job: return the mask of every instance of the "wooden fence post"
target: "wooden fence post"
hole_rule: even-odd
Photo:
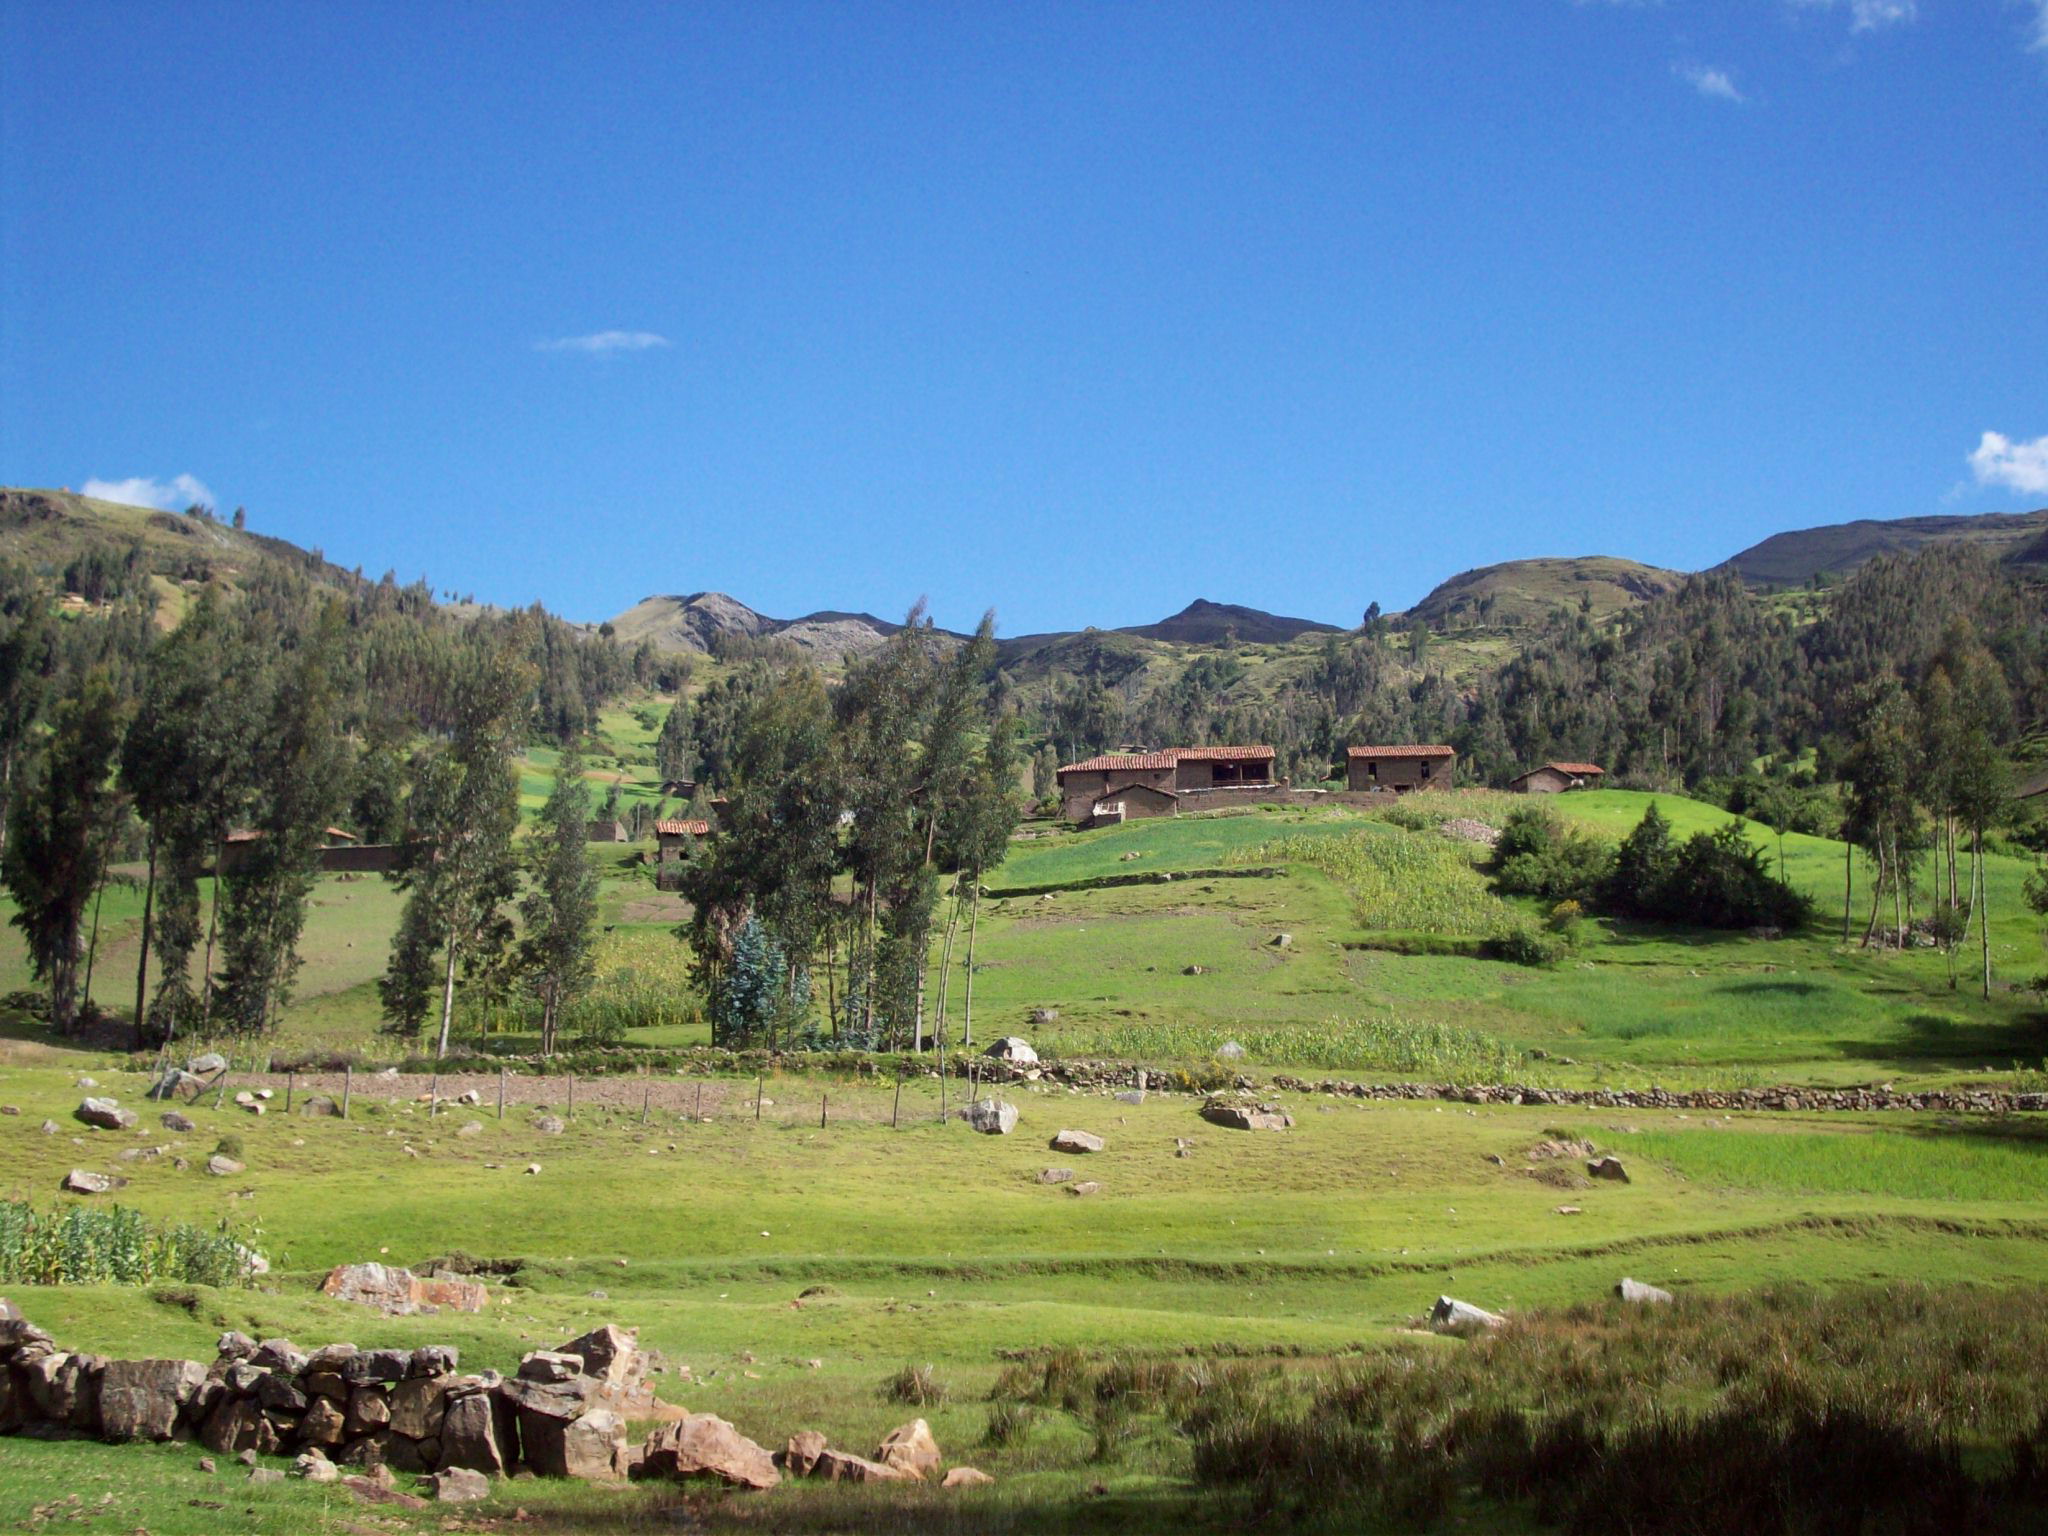
[[[502,1122],[505,1111],[507,1069],[501,1063],[498,1091],[497,1118]]]
[[[430,1077],[429,1106],[429,1114],[431,1119],[437,1112],[438,1106],[438,1068],[436,1068]]]
[[[352,1064],[344,1063],[344,1086],[341,1107],[341,1117],[345,1119],[349,1118],[349,1110],[352,1093]]]
[[[764,1078],[757,1076],[757,1096],[755,1120],[760,1121],[763,1098]]]
[[[900,1103],[902,1083],[900,1075],[896,1080],[892,1108],[892,1129],[899,1125]]]
[[[224,1055],[223,1059],[227,1064],[222,1071],[216,1098],[216,1110],[222,1109],[224,1103],[228,1081],[232,1073],[232,1055]]]
[[[703,1084],[701,1080],[696,1086],[694,1121],[702,1123],[702,1098]]]
[[[820,1125],[821,1129],[825,1128],[827,1123],[827,1105],[830,1094],[821,1094],[821,1102]]]
[[[290,1114],[293,1102],[295,1083],[295,1069],[287,1071],[287,1092],[284,1109],[286,1114]]]
[[[643,1090],[643,1105],[642,1114],[640,1118],[642,1126],[648,1123],[651,1100],[651,1071],[646,1074]]]
[[[573,1119],[575,1099],[575,1075],[569,1074],[567,1084],[567,1118]]]

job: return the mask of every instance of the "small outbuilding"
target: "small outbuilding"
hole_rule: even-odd
[[[616,818],[601,818],[589,822],[585,841],[597,843],[625,843],[631,840],[628,830],[624,822]]]
[[[1451,788],[1455,776],[1456,754],[1451,746],[1438,744],[1358,745],[1347,749],[1347,788],[1354,793],[1390,792],[1399,794],[1422,790]]]
[[[1597,786],[1605,771],[1597,765],[1581,762],[1550,762],[1510,779],[1508,788],[1511,792],[1525,794],[1547,794]]]

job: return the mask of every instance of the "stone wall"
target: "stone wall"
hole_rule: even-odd
[[[634,1460],[623,1435],[628,1416],[653,1417],[661,1408],[645,1378],[650,1365],[631,1335],[609,1324],[553,1350],[530,1354],[510,1379],[494,1371],[461,1374],[455,1348],[365,1349],[344,1342],[305,1352],[284,1338],[258,1342],[234,1331],[222,1336],[211,1366],[187,1359],[118,1360],[60,1350],[50,1336],[0,1300],[0,1433],[87,1436],[112,1441],[194,1439],[218,1454],[300,1455],[300,1474],[329,1480],[343,1467],[441,1474],[456,1468],[501,1477],[523,1467],[541,1475],[604,1479],[627,1475]]]

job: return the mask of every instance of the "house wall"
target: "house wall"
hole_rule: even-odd
[[[1215,785],[1218,762],[1206,759],[1184,759],[1176,765],[1175,787],[1181,791],[1207,789]],[[1241,777],[1230,782],[1232,786],[1270,780],[1274,766],[1272,758],[1253,764],[1242,765],[1242,771],[1251,773],[1253,777],[1248,781]],[[1225,767],[1238,766],[1224,763]]]
[[[1156,789],[1169,790],[1175,788],[1175,769],[1170,767],[1156,770],[1119,771],[1101,770],[1077,771],[1063,775],[1060,781],[1063,819],[1083,824],[1091,818],[1093,805],[1114,787],[1119,788],[1134,784],[1149,786]]]
[[[1426,759],[1408,758],[1370,760],[1354,758],[1348,759],[1347,778],[1350,789],[1355,792],[1386,791],[1403,792],[1421,789],[1450,788],[1455,778],[1455,755],[1448,757]],[[1379,773],[1376,778],[1370,774],[1368,763],[1377,760]]]
[[[1174,816],[1178,814],[1179,806],[1173,795],[1142,784],[1131,784],[1107,792],[1100,798],[1123,804],[1123,820]]]
[[[1562,792],[1571,786],[1572,778],[1547,767],[1529,772],[1512,781],[1510,787],[1513,792],[1527,794],[1549,794]]]

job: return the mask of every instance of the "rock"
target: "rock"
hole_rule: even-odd
[[[753,1489],[770,1489],[779,1483],[780,1475],[767,1451],[738,1432],[731,1424],[711,1414],[693,1414],[655,1429],[646,1440],[642,1467],[643,1475],[680,1480],[705,1476],[714,1477],[732,1486]]]
[[[199,1470],[210,1475],[217,1472],[217,1465],[213,1457],[200,1457],[197,1464]]]
[[[1447,1296],[1440,1296],[1430,1314],[1431,1325],[1436,1331],[1448,1333],[1465,1333],[1502,1326],[1506,1320],[1499,1315]]]
[[[224,1360],[245,1360],[254,1354],[257,1348],[257,1342],[244,1333],[231,1330],[222,1334],[217,1341],[217,1356]]]
[[[326,1095],[312,1095],[303,1100],[297,1107],[297,1113],[308,1116],[323,1117],[340,1117],[340,1107],[336,1100]]]
[[[1143,1089],[1120,1091],[1113,1096],[1117,1102],[1129,1105],[1141,1105],[1146,1102],[1147,1094]]]
[[[1209,1100],[1202,1105],[1201,1116],[1212,1123],[1227,1128],[1243,1130],[1286,1129],[1293,1125],[1292,1117],[1274,1106],[1232,1103],[1219,1100]]]
[[[177,1111],[165,1111],[160,1117],[160,1122],[163,1128],[177,1134],[190,1134],[197,1130],[196,1124],[185,1115]]]
[[[1631,1304],[1671,1304],[1674,1300],[1672,1292],[1624,1276],[1615,1286],[1615,1295],[1624,1302]]]
[[[992,1485],[996,1479],[986,1473],[969,1465],[959,1465],[948,1470],[940,1485],[945,1488],[954,1488]]]
[[[459,1351],[455,1346],[429,1345],[414,1349],[409,1356],[405,1373],[406,1377],[423,1377],[449,1375],[456,1371],[459,1360]]]
[[[193,1058],[186,1064],[186,1070],[195,1075],[207,1078],[214,1078],[228,1069],[228,1063],[221,1054],[214,1052],[207,1052]]]
[[[911,1481],[918,1480],[915,1474],[901,1468],[866,1459],[845,1451],[826,1449],[819,1454],[813,1465],[812,1474],[833,1481],[866,1482]]]
[[[285,1479],[285,1473],[275,1468],[257,1466],[251,1468],[247,1476],[247,1481],[252,1484],[269,1484],[282,1483]]]
[[[312,1400],[301,1422],[300,1433],[302,1441],[310,1444],[326,1446],[340,1444],[345,1437],[346,1412],[332,1400],[323,1396]]]
[[[308,1398],[297,1386],[292,1376],[279,1371],[264,1373],[256,1383],[255,1398],[259,1405],[274,1417],[296,1416],[304,1413],[308,1407]]]
[[[566,1129],[565,1121],[552,1115],[542,1115],[533,1122],[533,1128],[540,1133],[550,1135],[561,1135]]]
[[[1239,1043],[1234,1040],[1229,1040],[1219,1047],[1216,1053],[1218,1058],[1229,1061],[1241,1060],[1246,1054],[1245,1048]]]
[[[921,1479],[937,1471],[942,1459],[939,1449],[926,1420],[920,1417],[892,1431],[883,1439],[874,1456],[877,1462],[904,1470]]]
[[[210,1156],[205,1165],[205,1170],[208,1174],[219,1177],[226,1177],[244,1173],[246,1165],[240,1161],[223,1154],[217,1153]]]
[[[1040,1061],[1038,1054],[1030,1044],[1020,1037],[1009,1036],[998,1039],[988,1046],[984,1053],[987,1057],[1022,1066],[1038,1065]],[[1050,1020],[1039,1020],[1034,1017],[1034,1022],[1050,1022]]]
[[[1017,1124],[1018,1112],[1015,1106],[1001,1099],[989,1098],[975,1101],[960,1112],[970,1127],[983,1134],[1009,1134]]]
[[[390,1315],[414,1315],[427,1306],[471,1313],[482,1311],[487,1302],[487,1290],[481,1283],[458,1277],[417,1277],[408,1269],[372,1262],[335,1267],[323,1280],[321,1290],[330,1297],[373,1307]]]
[[[129,1181],[122,1177],[73,1168],[62,1181],[60,1188],[67,1192],[90,1195],[107,1194],[126,1185]]]
[[[283,1372],[288,1375],[295,1375],[306,1367],[308,1355],[287,1338],[273,1338],[260,1341],[251,1357],[251,1364],[270,1370]]]
[[[1620,1160],[1610,1155],[1588,1161],[1586,1167],[1588,1175],[1593,1178],[1626,1183],[1631,1183],[1629,1175]]]
[[[523,1429],[529,1417],[549,1418],[566,1422],[582,1415],[596,1389],[596,1383],[580,1377],[563,1383],[538,1383],[514,1378],[501,1381],[496,1393],[511,1407],[519,1411]]]
[[[108,1361],[100,1377],[99,1414],[105,1436],[113,1440],[169,1440],[176,1428],[180,1410],[190,1401],[206,1378],[205,1368],[194,1361],[158,1360]]]
[[[1049,1185],[1071,1182],[1075,1176],[1073,1169],[1062,1167],[1049,1167],[1042,1170],[1037,1177],[1038,1182]]]
[[[133,1129],[139,1122],[139,1118],[133,1111],[121,1108],[114,1099],[106,1097],[86,1097],[74,1113],[77,1119],[95,1128],[114,1130]]]
[[[805,1429],[790,1438],[780,1458],[781,1466],[792,1475],[807,1476],[814,1470],[822,1454],[829,1448],[827,1439],[822,1433]]]
[[[213,1408],[202,1425],[201,1440],[209,1449],[226,1456],[255,1449],[262,1415],[252,1399],[225,1395]]]
[[[1286,932],[1279,932],[1269,942],[1271,947],[1284,950],[1291,949],[1293,945],[1293,934]]]
[[[55,1121],[46,1118],[39,1128],[41,1133],[47,1135],[55,1135],[59,1133],[60,1128]]]
[[[358,1438],[366,1434],[388,1428],[390,1417],[389,1401],[383,1391],[377,1386],[363,1385],[351,1388],[347,1409],[347,1432],[350,1438]]]
[[[351,1386],[402,1380],[410,1373],[411,1351],[399,1349],[358,1350],[343,1365],[343,1377]]]
[[[494,1476],[506,1475],[513,1457],[507,1453],[511,1443],[500,1433],[499,1416],[490,1393],[474,1392],[454,1397],[448,1402],[441,1432],[443,1468],[463,1468]]]
[[[1030,1013],[1030,1022],[1036,1025],[1048,1025],[1058,1022],[1060,1015],[1057,1008],[1040,1006],[1033,1008]]]
[[[191,1103],[200,1097],[211,1085],[207,1079],[175,1067],[166,1069],[158,1080],[148,1088],[147,1097],[153,1100]]]
[[[309,1450],[295,1459],[290,1470],[291,1475],[314,1483],[332,1483],[338,1481],[340,1476],[339,1470],[325,1456]]]
[[[1205,975],[1210,973],[1209,968],[1199,964],[1190,964],[1182,968],[1181,974],[1192,977]]]
[[[583,1361],[577,1356],[549,1351],[535,1351],[524,1357],[517,1370],[518,1377],[523,1380],[541,1382],[563,1382],[571,1380],[583,1374]]]
[[[473,1138],[482,1135],[485,1128],[481,1122],[472,1120],[461,1126],[457,1133],[458,1137],[465,1138]]]
[[[616,1476],[625,1454],[625,1419],[609,1409],[594,1409],[564,1426],[562,1441],[563,1475],[583,1480],[608,1480]]]
[[[1090,1180],[1077,1182],[1068,1186],[1067,1191],[1070,1195],[1078,1197],[1089,1196],[1099,1193],[1103,1186],[1097,1181]]]
[[[426,1439],[440,1434],[445,1413],[445,1399],[450,1379],[446,1377],[406,1379],[392,1388],[390,1396],[390,1427],[393,1432],[414,1439]]]
[[[1102,1151],[1105,1144],[1102,1137],[1084,1130],[1062,1129],[1051,1139],[1050,1146],[1052,1150],[1073,1154],[1093,1153]]]
[[[342,1485],[358,1500],[365,1503],[387,1505],[410,1509],[424,1509],[429,1507],[427,1500],[400,1491],[362,1475],[342,1479]]]
[[[459,1467],[449,1467],[426,1479],[425,1485],[434,1501],[446,1503],[469,1502],[488,1497],[490,1490],[490,1480],[483,1472],[474,1469]]]

